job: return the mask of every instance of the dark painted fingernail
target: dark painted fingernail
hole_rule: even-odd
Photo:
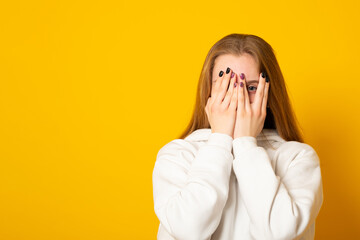
[[[243,87],[244,83],[243,85],[243,82],[240,82],[240,87]]]
[[[234,71],[233,73],[232,71],[231,78],[233,78],[235,74]]]
[[[219,72],[219,76],[222,77],[224,73],[222,70]]]
[[[240,77],[243,81],[245,77],[244,73],[241,73]]]
[[[226,70],[226,74],[228,74],[230,72],[230,68],[228,67]]]
[[[261,74],[262,78],[265,78],[266,75],[265,72],[262,72]]]
[[[269,82],[269,79],[267,75],[265,80],[267,81],[265,82]]]

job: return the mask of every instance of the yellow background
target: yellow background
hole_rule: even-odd
[[[152,171],[158,150],[181,133],[190,119],[194,103],[198,78],[207,53],[213,44],[225,35],[232,33],[250,33],[264,38],[274,49],[285,78],[290,96],[305,135],[306,142],[313,146],[320,156],[324,187],[324,203],[316,223],[316,239],[360,239],[360,157],[359,96],[360,79],[359,56],[359,1],[312,0],[300,1],[141,1],[72,1],[2,1],[0,7],[0,239],[155,239],[159,222],[153,210]]]

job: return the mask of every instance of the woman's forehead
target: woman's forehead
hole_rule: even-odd
[[[215,62],[212,76],[215,77],[221,70],[225,72],[227,68],[228,67],[229,67],[237,74],[239,74],[244,73],[247,79],[258,79],[259,72],[258,71],[258,65],[254,58],[250,55],[249,54],[245,54],[238,56],[230,54],[219,55],[215,60]]]

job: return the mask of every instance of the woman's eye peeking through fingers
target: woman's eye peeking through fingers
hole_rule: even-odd
[[[257,87],[253,86],[249,85],[251,86],[248,86],[248,91],[251,92],[256,92]]]

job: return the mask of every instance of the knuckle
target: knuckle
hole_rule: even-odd
[[[218,90],[218,93],[223,92],[225,90],[225,86],[223,85],[221,85]]]
[[[225,104],[220,104],[219,109],[220,112],[224,112],[225,108],[226,110]]]
[[[219,113],[219,106],[215,105],[213,105],[211,109],[211,113],[215,114]]]

